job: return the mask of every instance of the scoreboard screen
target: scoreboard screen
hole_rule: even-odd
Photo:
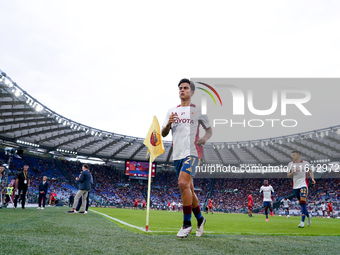
[[[130,160],[126,160],[125,163],[125,175],[130,177],[132,178],[143,179],[147,179],[149,175],[149,162],[141,161]],[[156,167],[156,163],[153,162],[152,165],[151,173],[151,177],[155,177]]]

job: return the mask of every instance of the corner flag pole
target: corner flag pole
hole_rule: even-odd
[[[144,141],[143,144],[147,146],[148,149],[147,154],[147,156],[150,152],[149,167],[148,185],[147,202],[147,206],[146,227],[146,231],[148,231],[149,227],[149,222],[150,200],[152,171],[152,163],[157,157],[165,152],[161,137],[161,132],[160,128],[159,123],[156,116],[155,117],[154,115],[152,124]]]
[[[151,173],[152,167],[152,163],[151,158],[150,156],[149,163],[149,170],[148,183],[147,200],[147,205],[146,222],[146,232],[148,231],[149,225],[149,217],[150,201],[151,185],[151,177],[152,171]]]

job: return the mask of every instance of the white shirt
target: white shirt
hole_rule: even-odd
[[[326,204],[321,204],[321,207],[324,212],[326,209]]]
[[[199,126],[200,124],[206,129],[210,127],[209,121],[206,115],[202,115],[200,109],[195,106],[196,105],[191,104],[190,106],[182,107],[180,105],[174,108],[169,109],[165,118],[162,128],[164,128],[168,123],[171,114],[176,113],[178,117],[175,123],[172,123],[171,126],[173,145],[173,160],[178,160],[186,158],[188,156],[196,156],[202,159],[203,155],[203,145],[196,145],[195,143],[199,138]]]
[[[287,200],[283,199],[282,198],[281,203],[283,203],[283,205],[286,209],[287,208],[289,207],[289,203],[290,201],[288,198]]]
[[[308,186],[308,176],[307,174],[310,168],[311,169],[313,170],[313,166],[307,161],[303,161],[299,163],[294,162],[290,162],[288,165],[288,172],[298,171],[293,174],[293,189],[297,189]]]
[[[263,201],[266,202],[272,202],[271,196],[273,192],[274,193],[273,187],[270,185],[266,186],[261,186],[260,191],[260,193],[263,192]]]

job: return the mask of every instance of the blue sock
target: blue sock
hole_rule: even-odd
[[[184,225],[191,225],[191,220],[192,210],[192,206],[183,206],[183,213]]]
[[[307,204],[303,206],[305,206],[305,214],[308,218],[309,217],[309,213],[307,208]]]
[[[197,220],[202,218],[201,209],[200,211],[200,207],[198,204],[198,206],[192,209],[192,211],[194,214]]]
[[[301,213],[302,217],[301,221],[304,222],[305,220],[305,206],[307,205],[301,205]]]
[[[265,212],[266,218],[268,218],[268,209],[266,207]]]
[[[183,215],[184,217],[184,221],[191,221],[191,214],[185,214]]]

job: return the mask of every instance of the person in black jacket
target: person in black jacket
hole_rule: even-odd
[[[25,206],[26,193],[30,184],[30,175],[28,172],[29,165],[24,165],[23,168],[23,172],[20,173],[16,179],[16,195],[14,201],[14,205],[13,209],[16,209],[19,196],[21,195],[22,209],[26,209]]]
[[[82,204],[83,210],[80,212],[84,213],[86,209],[86,201],[88,193],[91,188],[91,184],[92,176],[89,170],[89,168],[87,164],[84,164],[82,168],[82,172],[79,177],[76,178],[76,182],[80,183],[79,184],[79,189],[74,199],[74,202],[71,210],[70,210],[65,213],[74,213],[78,202],[79,198],[82,197]]]
[[[46,196],[48,189],[48,185],[49,185],[47,181],[47,177],[45,176],[44,175],[43,180],[39,185],[39,193],[38,204],[38,208],[36,209],[44,209],[45,207],[46,200]],[[43,200],[43,205],[41,208],[41,200]]]
[[[86,214],[88,210],[89,204],[89,202],[90,190],[87,195],[87,200],[86,198],[87,203],[86,206],[85,211],[80,211],[80,210],[82,203],[82,197],[80,197],[76,208],[75,210],[80,213],[84,213]],[[91,182],[89,183],[93,184],[93,179],[91,175]]]

